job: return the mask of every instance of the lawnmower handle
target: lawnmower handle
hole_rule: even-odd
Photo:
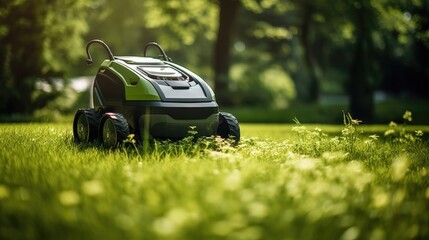
[[[173,60],[167,56],[165,52],[159,44],[155,42],[151,42],[147,44],[144,49],[144,55],[146,58],[146,54],[148,47],[153,46],[155,46],[161,53],[165,61],[167,61],[171,62]]]
[[[114,57],[110,49],[107,44],[103,42],[104,41],[98,39],[94,39],[94,40],[89,41],[86,46],[86,50],[87,56],[88,57],[86,61],[88,65],[91,65],[93,62],[91,55],[89,51],[90,46],[94,43],[97,43],[103,46],[107,53],[110,60],[114,60]]]

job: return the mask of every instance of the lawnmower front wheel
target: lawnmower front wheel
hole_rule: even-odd
[[[219,123],[217,131],[217,135],[221,137],[226,139],[233,138],[235,145],[236,143],[237,145],[240,140],[240,129],[238,121],[235,116],[229,113],[225,112],[219,112]]]
[[[128,122],[122,114],[118,113],[111,113],[107,112],[109,113],[105,113],[101,119],[99,127],[99,137],[101,141],[106,148],[113,148],[118,146],[128,137],[129,133],[129,129]]]

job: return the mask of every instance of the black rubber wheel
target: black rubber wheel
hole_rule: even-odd
[[[129,134],[129,127],[127,121],[122,114],[116,113],[105,113],[101,119],[99,127],[99,137],[101,141],[106,148],[113,148],[118,146],[122,144],[123,140],[127,138]]]
[[[224,112],[219,112],[219,123],[217,131],[217,135],[218,135],[223,138],[227,139],[229,138],[233,138],[235,143],[236,143],[237,145],[240,140],[240,129],[238,121],[232,114]]]
[[[100,114],[94,109],[79,109],[75,114],[73,124],[73,131],[74,139],[76,143],[88,143],[97,140],[98,135],[97,131],[100,119]]]

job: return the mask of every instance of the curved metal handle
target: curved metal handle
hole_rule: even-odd
[[[151,42],[147,44],[144,49],[144,54],[145,58],[147,55],[146,53],[148,48],[151,46],[155,46],[161,53],[165,61],[167,61],[171,62],[173,60],[167,56],[165,52],[159,44],[155,42]]]
[[[107,44],[103,42],[104,41],[98,39],[94,39],[94,40],[89,41],[86,46],[86,50],[87,56],[88,57],[86,61],[88,65],[92,64],[93,62],[92,57],[89,51],[90,46],[94,43],[97,43],[103,46],[106,51],[108,56],[110,60],[114,60],[114,57],[110,49]]]

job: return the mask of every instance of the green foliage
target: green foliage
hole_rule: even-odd
[[[342,131],[342,136],[346,143],[346,151],[352,154],[354,150],[354,146],[357,140],[360,133],[357,128],[357,126],[363,121],[361,121],[357,119],[353,119],[350,113],[347,113],[347,114],[343,112],[343,122],[345,127]]]
[[[195,140],[192,136],[178,142],[154,142],[144,153],[141,145],[133,145],[132,138],[127,140],[129,147],[107,151],[95,144],[77,145],[73,143],[70,124],[0,124],[0,207],[0,239],[123,239],[371,239],[426,239],[429,235],[429,219],[427,215],[429,194],[428,141],[396,141],[402,136],[388,137],[361,134],[353,140],[341,134],[341,129],[347,129],[353,119],[346,114],[346,126],[338,126],[327,129],[325,125],[311,132],[302,125],[293,127],[286,125],[242,125],[242,142],[234,148],[226,141],[216,138]],[[347,141],[354,141],[353,150],[349,151]]]
[[[87,0],[68,0],[46,1],[13,0],[11,1],[2,1],[0,5],[0,78],[2,85],[0,92],[0,113],[31,113],[36,109],[43,107],[61,94],[61,88],[56,85],[56,81],[65,77],[70,69],[73,62],[84,53],[81,35],[87,31],[87,24],[84,18]],[[50,90],[40,87],[36,84],[48,86]]]
[[[158,39],[165,44],[167,48],[178,49],[185,45],[193,45],[197,39],[202,39],[197,36],[203,36],[203,38],[210,40],[214,40],[216,35],[217,20],[216,20],[218,12],[215,5],[211,2],[182,0],[165,1],[159,2],[161,1],[145,1],[144,5],[144,9],[151,9],[144,16],[146,27],[150,29],[155,29],[162,32],[158,35]]]
[[[355,71],[363,74],[356,82],[357,86],[348,89],[356,89],[366,85],[369,90],[360,92],[370,93],[377,88],[395,93],[418,93],[425,97],[427,90],[426,86],[428,59],[428,2],[423,0],[344,1],[333,3],[326,0],[305,1],[253,0],[242,0],[237,25],[232,33],[234,41],[232,68],[230,79],[235,103],[245,105],[267,105],[284,107],[292,99],[303,100],[320,91],[342,93],[356,74],[351,73],[351,66],[362,67],[365,71]],[[7,114],[14,112],[35,113],[41,117],[42,107],[54,108],[50,102],[63,94],[64,89],[56,85],[57,80],[72,75],[93,75],[95,69],[84,67],[84,42],[95,37],[106,41],[117,55],[141,55],[145,42],[158,41],[176,62],[190,68],[207,80],[213,85],[212,47],[216,41],[219,12],[219,1],[181,0],[158,1],[154,0],[113,0],[79,1],[61,0],[50,1],[10,0],[0,3],[0,113]],[[355,60],[356,44],[363,41],[368,48],[361,60]],[[357,14],[363,10],[365,14],[364,18],[365,28],[359,25]],[[370,98],[356,96],[358,103]],[[275,81],[271,81],[273,75],[278,76]],[[74,64],[79,57],[81,64]],[[95,59],[99,53],[95,51]]]
[[[135,55],[142,56],[146,44],[153,41],[158,42],[166,51],[173,61],[193,70],[204,78],[210,81],[212,76],[211,61],[212,52],[208,50],[213,43],[215,34],[217,11],[216,6],[210,1],[206,2],[197,0],[187,1],[164,1],[148,0],[144,1],[132,0],[123,1],[119,0],[98,0],[93,3],[88,14],[88,22],[90,30],[84,39],[100,38],[110,46],[114,55]],[[79,76],[83,74],[92,75],[95,70],[84,67],[82,60],[82,65],[72,73]],[[94,58],[99,64],[104,59],[104,55],[94,51]]]
[[[412,114],[410,111],[406,111],[403,116],[403,118],[404,122],[402,127],[400,126],[396,123],[392,121],[389,124],[389,129],[385,131],[384,136],[389,138],[395,142],[404,143],[412,143],[410,144],[417,142],[422,141],[423,132],[420,130],[416,130],[413,132],[408,132],[406,128],[406,123],[412,121]]]
[[[264,53],[269,53],[275,63],[282,62],[282,66],[292,78],[297,89],[297,96],[299,100],[311,99],[311,95],[317,94],[326,89],[326,85],[334,85],[343,92],[349,93],[354,89],[361,89],[356,96],[351,96],[352,101],[359,105],[363,105],[366,112],[371,112],[370,101],[366,102],[361,99],[371,99],[374,90],[381,89],[395,94],[410,91],[424,96],[428,89],[422,84],[427,77],[423,69],[427,69],[428,63],[422,56],[427,55],[428,47],[421,47],[428,44],[420,36],[427,35],[427,1],[343,1],[334,3],[325,0],[307,1],[259,1],[245,0],[242,5],[250,11],[244,11],[240,25],[237,33],[239,41],[244,42],[247,50],[256,49]],[[238,51],[238,61],[248,62],[243,53]],[[355,50],[360,42],[365,49]],[[361,70],[354,70],[361,75],[351,72],[352,67]],[[355,60],[361,53],[365,53],[359,60]],[[320,83],[324,88],[317,90]],[[370,92],[369,96],[361,95]],[[357,114],[362,116],[365,112]],[[337,79],[332,79],[333,74]],[[313,100],[318,100],[316,95]],[[352,86],[353,82],[357,85]]]
[[[277,108],[284,108],[289,105],[290,101],[294,99],[296,94],[294,84],[290,77],[280,66],[276,65],[268,67],[257,67],[256,64],[252,67],[250,65],[240,64],[235,64],[231,70],[231,79],[232,81],[231,88],[233,99],[237,105],[266,106]]]
[[[43,122],[56,122],[67,121],[70,119],[69,115],[74,114],[78,108],[85,107],[87,106],[89,101],[86,101],[82,106],[83,102],[79,102],[82,97],[80,94],[70,87],[66,87],[61,90],[61,94],[56,98],[48,102],[43,108],[35,110],[33,114],[33,118],[32,121]]]

